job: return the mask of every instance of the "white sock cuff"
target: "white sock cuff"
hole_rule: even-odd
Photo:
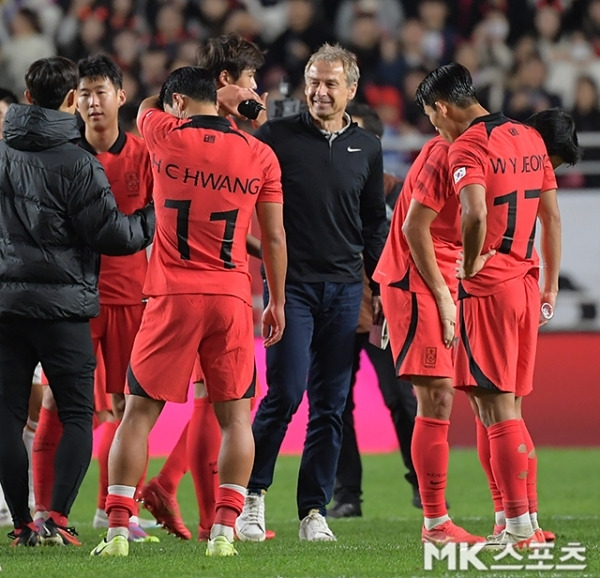
[[[37,421],[34,421],[30,418],[28,418],[26,423],[26,427],[30,429],[33,432],[37,431],[38,423]]]
[[[108,494],[119,495],[119,496],[128,497],[133,499],[135,494],[136,488],[135,486],[117,485],[108,485]]]
[[[230,484],[226,483],[224,484],[220,484],[219,488],[220,487],[230,489],[236,491],[241,494],[245,499],[246,495],[246,488],[242,486],[235,484]]]

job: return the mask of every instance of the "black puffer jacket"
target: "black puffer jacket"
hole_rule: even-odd
[[[4,140],[0,141],[0,318],[17,317],[54,320],[72,318],[90,318],[99,314],[99,300],[97,286],[100,253],[111,255],[124,255],[139,251],[152,241],[155,220],[153,207],[149,206],[129,216],[119,212],[101,164],[91,155],[75,144],[80,137],[74,115],[35,106],[11,105],[4,120],[3,131]]]

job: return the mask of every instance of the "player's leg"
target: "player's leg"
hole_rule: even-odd
[[[35,508],[34,520],[41,529],[43,522],[47,519],[51,504],[55,473],[53,468],[57,449],[63,433],[63,427],[58,414],[51,387],[45,386],[43,390],[42,406],[40,410],[40,417],[33,445],[33,457]]]
[[[221,443],[221,430],[213,406],[208,399],[206,387],[200,371],[195,378],[195,393],[194,406],[188,436],[188,461],[194,484],[200,518],[198,540],[205,541],[210,538],[210,531],[215,521],[217,493],[219,485],[218,462]]]
[[[357,333],[355,338],[353,356],[354,354],[351,383],[344,411],[342,415],[342,440],[336,472],[333,498],[334,506],[327,509],[327,516],[331,518],[338,518],[362,516],[361,506],[362,482],[362,464],[357,442],[353,413],[355,408],[353,391],[356,380],[356,376],[360,366],[360,354],[368,341],[369,333]]]
[[[27,423],[23,431],[23,441],[27,450],[29,466],[29,506],[31,511],[35,512],[35,498],[33,472],[33,446],[35,435],[38,425],[43,395],[42,376],[42,371],[41,364],[38,363],[34,372],[30,397]]]

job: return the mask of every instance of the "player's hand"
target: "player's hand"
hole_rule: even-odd
[[[456,309],[456,305],[451,295],[449,294],[437,301],[438,311],[442,322],[443,340],[444,346],[449,349],[453,345],[455,337]]]
[[[260,102],[264,107],[266,103],[262,101],[260,96],[253,90],[248,88],[244,88],[231,84],[223,87],[217,90],[217,101],[219,114],[226,116],[231,115],[244,119],[246,118],[238,112],[237,108],[240,103],[246,100],[255,100]]]
[[[253,127],[256,128],[261,125],[265,123],[268,119],[267,114],[267,104],[268,92],[264,92],[259,98],[254,98],[261,103],[265,110],[261,110],[258,116],[252,123]]]
[[[542,291],[540,295],[541,297],[541,305],[550,304],[552,313],[555,310],[556,306],[557,291]],[[540,310],[539,327],[546,325],[550,320],[550,318],[545,317]]]
[[[373,325],[380,325],[383,323],[384,317],[383,309],[380,295],[372,295],[371,299],[372,311],[372,321]]]
[[[264,346],[269,347],[275,344],[281,340],[285,326],[285,320],[284,305],[273,305],[270,301],[265,308],[262,317],[262,336],[264,339]]]
[[[460,279],[469,279],[473,277],[482,270],[486,263],[491,258],[496,254],[496,250],[490,250],[489,252],[479,255],[475,261],[472,271],[465,271],[464,266],[463,254],[461,251],[461,258],[456,261],[457,265],[456,270],[456,277]]]

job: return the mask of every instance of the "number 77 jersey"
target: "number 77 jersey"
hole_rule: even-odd
[[[157,109],[149,109],[141,119],[140,128],[149,150],[154,180],[154,200],[156,215],[156,231],[144,291],[149,296],[172,294],[206,294],[233,295],[252,303],[246,246],[246,239],[256,204],[262,202],[282,203],[281,172],[276,156],[268,146],[249,135],[233,129],[228,120],[217,116],[195,116],[182,120]]]
[[[487,229],[482,254],[496,249],[496,255],[489,259],[481,271],[471,279],[462,281],[462,288],[468,293],[474,295],[489,295],[501,290],[504,282],[523,277],[539,267],[539,259],[534,246],[536,222],[540,196],[548,191],[556,189],[556,179],[544,142],[536,130],[509,119],[500,113],[496,113],[477,118],[465,132],[450,146],[448,156],[451,177],[457,196],[465,186],[476,184],[485,187],[487,210]]]

